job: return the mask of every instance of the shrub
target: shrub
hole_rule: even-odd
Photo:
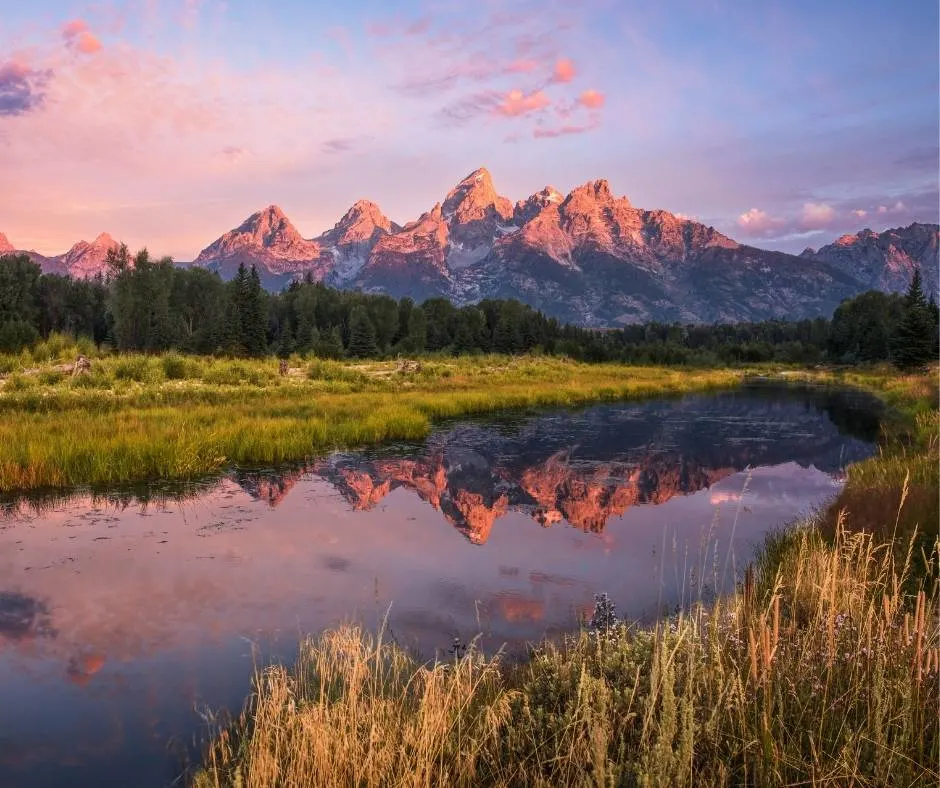
[[[164,376],[169,380],[181,380],[196,376],[198,373],[198,364],[182,355],[174,352],[165,355],[161,360]]]
[[[114,373],[116,380],[134,381],[142,383],[147,382],[157,382],[161,379],[163,371],[162,367],[156,359],[153,363],[145,356],[127,356],[122,358],[115,364]]]

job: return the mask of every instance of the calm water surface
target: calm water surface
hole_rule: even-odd
[[[197,752],[204,708],[240,710],[255,660],[293,659],[298,635],[354,618],[373,628],[386,615],[394,638],[428,656],[479,634],[485,648],[510,647],[572,629],[592,604],[593,594],[606,590],[627,617],[649,618],[686,601],[728,590],[766,532],[822,504],[837,492],[845,465],[871,455],[879,424],[874,403],[850,393],[754,388],[730,393],[460,422],[444,426],[422,443],[335,454],[299,468],[240,471],[191,487],[101,491],[5,500],[0,515],[0,786],[166,786],[179,775],[182,756]]]

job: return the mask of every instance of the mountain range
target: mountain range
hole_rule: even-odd
[[[489,172],[481,167],[466,177],[430,210],[403,227],[389,220],[374,202],[358,200],[330,230],[306,240],[279,207],[273,205],[255,213],[201,251],[192,264],[213,270],[230,280],[241,263],[257,266],[264,286],[275,291],[298,279],[309,278],[334,286],[421,300],[441,295],[461,305],[487,298],[516,298],[566,322],[601,328],[649,320],[693,322],[734,321],[828,316],[842,299],[871,288],[904,291],[915,269],[921,269],[927,293],[938,289],[938,225],[917,223],[879,233],[867,229],[798,256],[744,245],[704,224],[661,210],[644,210],[613,194],[606,179],[589,182],[564,195],[550,186],[514,204],[496,192]],[[117,242],[104,233],[90,243],[83,241],[55,258],[27,252],[45,271],[88,277],[104,270],[107,251]],[[0,234],[0,253],[12,251],[14,246]]]

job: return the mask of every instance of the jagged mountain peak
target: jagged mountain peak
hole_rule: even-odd
[[[285,213],[279,206],[272,204],[263,209],[252,214],[237,228],[237,232],[250,234],[256,237],[260,243],[265,244],[272,241],[271,234],[277,232],[288,233],[300,238],[300,234]]]
[[[521,226],[532,220],[543,210],[552,205],[559,205],[563,203],[565,198],[557,189],[549,185],[541,190],[516,203],[514,210],[514,220],[517,225]]]
[[[483,218],[489,212],[507,221],[512,215],[512,205],[510,201],[496,192],[491,175],[485,168],[479,168],[464,178],[447,195],[442,205],[442,213],[449,221],[461,224]]]
[[[200,252],[194,263],[218,271],[225,278],[230,278],[240,263],[257,265],[263,284],[268,287],[282,287],[292,279],[308,274],[318,279],[323,277],[331,262],[318,241],[304,239],[280,207],[272,204],[248,217],[236,228],[226,233]]]
[[[0,254],[6,254],[11,253],[15,251],[15,249],[6,236],[2,233],[0,233]]]
[[[366,235],[371,235],[372,231],[377,228],[390,233],[396,226],[387,218],[376,203],[366,199],[360,199],[351,206],[330,232],[339,232],[345,234],[353,230],[364,230],[368,228]]]
[[[100,233],[90,242],[82,240],[73,245],[70,250],[65,254],[66,258],[72,254],[81,254],[93,250],[99,251],[104,250],[105,252],[111,248],[118,246],[118,242],[107,232]]]
[[[607,179],[597,179],[586,183],[574,188],[565,200],[566,205],[581,205],[591,203],[607,204],[615,201],[626,207],[633,207],[627,197],[615,197]]]

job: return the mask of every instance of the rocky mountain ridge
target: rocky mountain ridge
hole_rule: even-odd
[[[564,195],[550,186],[514,204],[496,191],[490,172],[480,167],[458,183],[442,200],[415,220],[399,227],[368,199],[356,202],[331,230],[306,240],[279,207],[272,205],[255,213],[201,251],[194,263],[231,279],[240,264],[257,266],[264,286],[275,291],[298,279],[308,278],[334,286],[421,300],[441,295],[461,305],[487,298],[516,298],[565,321],[600,328],[650,320],[703,322],[827,316],[845,298],[871,288],[903,291],[915,267],[920,267],[929,293],[937,290],[938,225],[916,224],[879,233],[866,230],[797,256],[740,244],[712,227],[660,210],[637,209],[626,197],[616,196],[605,179],[590,181]],[[45,270],[85,277],[104,271],[107,251],[116,242],[104,233],[91,243],[81,242],[64,255],[48,258],[29,253]]]

